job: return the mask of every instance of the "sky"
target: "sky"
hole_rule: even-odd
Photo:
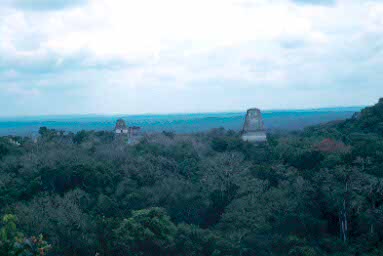
[[[265,109],[298,109],[343,106],[373,105],[383,94],[383,0],[127,0],[1,0],[0,13],[0,116],[79,114],[124,114],[241,111],[254,107]]]

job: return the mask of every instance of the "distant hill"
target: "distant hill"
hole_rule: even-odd
[[[310,136],[321,137],[326,137],[338,139],[343,141],[347,143],[354,142],[361,139],[362,136],[365,141],[368,137],[370,140],[374,140],[374,138],[383,136],[383,98],[381,98],[378,103],[372,106],[364,108],[359,112],[354,113],[351,117],[345,120],[337,120],[313,126],[309,127],[305,129],[306,135]]]
[[[340,129],[341,129],[345,132],[356,132],[371,133],[375,133],[383,136],[383,98],[381,98],[378,103],[371,107],[367,107],[360,112],[356,114],[351,118],[342,123],[338,124]]]

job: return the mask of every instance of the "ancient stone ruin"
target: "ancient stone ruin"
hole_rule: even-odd
[[[264,127],[262,116],[260,110],[256,108],[248,109],[244,125],[242,132],[242,139],[249,142],[254,143],[265,143],[267,140],[266,131]]]
[[[141,128],[136,126],[128,127],[126,123],[123,119],[118,119],[114,131],[116,135],[116,138],[122,139],[127,141],[130,144],[137,144],[142,137],[141,130]]]
[[[130,144],[134,144],[138,143],[141,138],[142,138],[141,129],[142,128],[135,126],[131,126],[133,127],[129,127],[129,130],[128,135],[129,139],[128,143]]]
[[[136,137],[141,135],[141,128],[136,126],[133,126],[128,128],[128,133],[129,137]]]
[[[114,130],[116,134],[126,134],[127,136],[128,132],[128,128],[124,120],[123,119],[119,119],[119,121],[118,119]]]

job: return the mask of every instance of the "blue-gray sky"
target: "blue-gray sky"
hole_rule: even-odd
[[[70,114],[117,114],[203,112],[244,110],[253,106],[264,109],[311,108],[339,106],[369,105],[383,97],[383,1],[369,0],[132,0],[3,0],[0,9],[0,116]]]

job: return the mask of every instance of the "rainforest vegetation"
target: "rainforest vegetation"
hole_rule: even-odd
[[[83,131],[73,134],[41,127],[38,139],[22,137],[0,137],[0,247],[0,255],[101,255],[177,255],[182,256],[217,255],[288,255],[292,256],[341,255],[383,255],[383,99],[376,105],[365,109],[348,120],[329,123],[307,128],[303,132],[269,133],[268,144],[254,145],[241,141],[239,132],[217,129],[204,133],[183,135],[166,132],[146,135],[138,144],[130,145],[122,138],[116,138],[112,132],[100,131]]]

